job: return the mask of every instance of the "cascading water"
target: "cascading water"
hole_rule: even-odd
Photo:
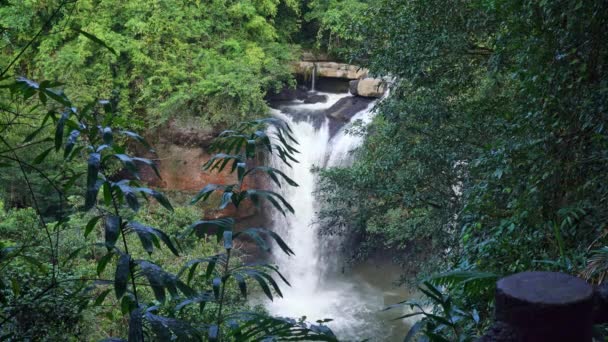
[[[327,241],[321,244],[321,240],[329,237],[320,237],[316,220],[317,202],[314,197],[317,175],[311,169],[348,164],[351,158],[349,152],[361,144],[362,137],[348,134],[349,123],[332,136],[330,119],[326,115],[326,110],[350,94],[314,93],[327,96],[328,101],[324,103],[307,104],[300,102],[289,103],[273,110],[273,115],[288,122],[299,144],[295,146],[300,152],[296,157],[299,163],[290,168],[282,163],[277,157],[272,162],[275,167],[279,168],[297,182],[300,186],[277,189],[295,209],[295,215],[282,216],[279,212],[273,218],[273,229],[281,235],[295,252],[295,256],[277,255],[276,263],[293,286],[282,288],[284,297],[267,304],[267,308],[274,316],[297,317],[306,316],[309,321],[328,318],[334,319],[328,324],[341,340],[357,340],[368,338],[386,340],[393,326],[387,326],[386,321],[378,317],[378,312],[385,306],[386,293],[368,284],[364,277],[350,272],[343,274],[338,267],[332,267],[327,260],[335,262],[340,257],[337,253],[340,241]],[[362,120],[365,124],[371,120],[373,104],[371,102],[365,109],[355,114],[351,121]]]
[[[317,69],[317,64],[315,63],[313,63],[311,86],[311,90],[314,91],[316,90]]]

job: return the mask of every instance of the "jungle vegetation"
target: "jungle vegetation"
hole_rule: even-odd
[[[268,239],[275,241],[274,253],[291,253],[278,235],[257,228],[238,235],[231,220],[201,220],[209,206],[266,202],[275,210],[290,212],[290,205],[266,189],[248,189],[240,187],[260,149],[281,155],[286,162],[296,157],[289,128],[274,120],[262,120],[268,113],[265,95],[295,84],[288,65],[305,49],[327,52],[335,58],[365,67],[391,84],[390,95],[379,104],[373,123],[355,132],[365,137],[352,166],[321,171],[320,201],[326,234],[349,234],[353,260],[388,252],[404,266],[404,278],[424,280],[420,288],[436,310],[415,325],[408,339],[425,338],[435,341],[470,340],[480,336],[492,321],[493,284],[498,277],[525,270],[557,270],[582,277],[595,284],[604,281],[608,270],[607,209],[608,134],[605,127],[608,96],[608,3],[600,0],[472,0],[468,1],[401,0],[194,0],[190,1],[0,0],[0,340],[65,340],[188,340],[335,339],[322,321],[315,323],[271,317],[243,300],[253,289],[269,297],[280,295],[281,276],[271,264],[249,265],[232,249],[245,234],[268,250]],[[134,146],[153,149],[144,138],[148,130],[161,129],[170,122],[195,122],[199,128],[218,132],[234,126],[216,140],[216,158],[206,165],[210,169],[232,169],[236,184],[202,185],[193,205],[179,203],[138,181],[139,167],[155,168],[153,162],[137,154]],[[281,136],[276,145],[262,130],[268,124],[276,125]],[[274,173],[274,178],[289,185],[292,181]],[[404,302],[416,308],[422,303]]]
[[[477,337],[492,317],[492,287],[497,277],[526,270],[555,270],[577,275],[597,284],[606,277],[606,225],[608,190],[606,181],[608,137],[606,129],[608,90],[606,27],[608,20],[608,3],[601,1],[535,1],[505,0],[451,1],[409,1],[381,0],[368,5],[364,19],[344,32],[338,29],[332,33],[352,40],[351,59],[392,83],[391,94],[379,107],[377,116],[365,132],[365,145],[357,151],[353,167],[326,171],[323,195],[331,204],[326,211],[328,230],[356,229],[360,242],[359,257],[390,248],[408,269],[430,276],[431,284],[451,292],[453,304],[437,310],[445,317],[460,317],[446,324],[428,319],[419,325],[420,331],[441,341]],[[440,308],[443,299],[435,294],[434,303]],[[454,309],[458,308],[475,315],[463,315]]]

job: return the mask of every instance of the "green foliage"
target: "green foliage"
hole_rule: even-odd
[[[385,310],[393,309],[398,307],[407,306],[412,310],[416,309],[417,311],[400,316],[394,319],[401,319],[411,317],[420,316],[424,318],[413,325],[405,338],[405,342],[417,341],[421,336],[425,336],[428,341],[440,342],[457,341],[475,341],[482,333],[479,313],[474,308],[471,312],[465,311],[455,303],[452,297],[444,293],[438,288],[429,282],[425,282],[418,288],[429,300],[428,304],[410,300],[402,302],[389,306]]]
[[[78,341],[86,338],[89,329],[83,323],[83,312],[87,305],[89,298],[83,283],[78,280],[77,274],[62,273],[57,275],[58,286],[53,285],[50,278],[43,273],[19,263],[14,263],[3,271],[3,280],[13,279],[10,287],[2,289],[2,303],[0,312],[3,317],[12,316],[16,318],[4,323],[0,332],[2,340],[53,340]]]
[[[2,139],[7,149],[0,156],[19,166],[35,209],[12,210],[3,215],[7,241],[2,243],[1,264],[12,272],[20,272],[20,264],[38,270],[41,283],[28,279],[0,279],[2,307],[2,336],[21,338],[60,335],[77,339],[82,329],[94,329],[84,318],[85,314],[107,302],[109,293],[114,293],[110,310],[102,310],[109,321],[121,316],[128,325],[112,330],[119,336],[128,336],[129,341],[143,341],[148,336],[162,340],[197,340],[300,339],[334,341],[333,333],[321,324],[313,325],[244,311],[244,300],[256,284],[269,299],[283,294],[274,276],[289,284],[274,265],[266,264],[242,264],[235,240],[250,239],[269,251],[266,237],[272,238],[285,253],[294,253],[277,234],[258,227],[235,231],[235,220],[230,218],[196,222],[180,236],[184,246],[195,246],[187,237],[193,232],[207,245],[206,231],[213,227],[221,244],[202,251],[216,254],[194,259],[192,254],[185,256],[185,266],[179,266],[184,250],[175,237],[151,224],[171,218],[151,215],[149,199],[154,199],[159,206],[172,213],[175,209],[165,195],[142,184],[138,179],[142,167],[150,167],[158,174],[154,162],[129,153],[122,143],[131,139],[149,146],[139,134],[116,127],[114,121],[119,101],[96,101],[83,108],[77,108],[67,96],[53,88],[51,83],[20,78],[13,82],[6,82],[4,86],[26,103],[39,101],[50,110],[41,116],[39,127],[34,126],[31,139],[47,135],[42,141],[61,156],[66,164],[77,158],[86,161],[86,165],[74,163],[87,171],[76,173],[86,185],[84,189],[73,189],[76,180],[51,180],[43,170],[35,170],[58,194],[64,208],[56,212],[54,218],[45,218],[40,211],[38,194],[30,182],[24,167],[29,161],[20,159],[15,152],[19,148]],[[256,172],[263,172],[276,182],[295,183],[279,170],[264,166],[248,167],[245,161],[253,162],[262,151],[279,154],[285,161],[296,161],[288,126],[274,119],[265,119],[245,123],[221,135],[212,147],[220,152],[205,167],[210,170],[223,168],[234,159],[232,171],[237,173],[237,183],[229,185],[207,185],[204,189],[223,189],[221,209],[230,204],[237,208],[246,199],[259,206],[264,199],[281,211],[294,209],[279,194],[261,189],[243,189],[244,180]],[[63,285],[63,270],[80,264],[80,276],[68,279],[76,288],[72,289]],[[66,327],[58,323],[50,309],[61,309]],[[190,209],[177,214],[182,223],[196,215]],[[275,137],[265,133],[267,123],[276,126]],[[203,190],[192,202],[211,197],[209,191]],[[31,315],[45,315],[45,321],[32,327],[31,322],[41,320]],[[197,265],[208,263],[204,274],[197,273]],[[54,129],[44,129],[48,119],[54,121]],[[80,193],[81,200],[65,196],[70,193]],[[194,304],[200,307],[196,315],[189,307]],[[89,243],[81,237],[92,238],[98,242]],[[36,158],[42,162],[50,153]],[[31,224],[38,225],[41,230],[32,230]]]
[[[321,172],[323,179],[321,194],[329,206],[321,214],[327,221],[328,230],[337,227],[346,227],[359,236],[365,242],[358,254],[365,255],[377,249],[394,248],[419,255],[415,259],[404,253],[399,261],[414,269],[418,269],[417,261],[426,257],[441,260],[444,250],[450,246],[453,240],[451,217],[461,204],[460,198],[452,185],[460,181],[462,170],[450,166],[449,162],[437,162],[436,158],[443,154],[448,156],[452,145],[447,135],[440,137],[442,141],[426,139],[416,134],[407,134],[409,124],[396,124],[380,116],[375,119],[362,149],[357,152],[355,164],[348,168],[336,168]],[[383,103],[383,110],[402,110],[403,102]],[[403,140],[393,138],[404,134]]]
[[[353,57],[374,74],[389,76],[392,80],[391,95],[379,105],[377,116],[368,128],[365,141],[352,167],[325,171],[324,195],[330,204],[326,217],[353,230],[367,245],[397,248],[401,256],[413,248],[430,250],[440,269],[469,269],[504,275],[525,270],[558,270],[576,274],[583,271],[590,249],[606,246],[605,224],[608,189],[602,176],[608,169],[604,156],[608,148],[608,135],[605,128],[605,104],[608,99],[608,78],[606,74],[607,39],[608,7],[605,1],[458,1],[454,2],[381,0],[368,8],[368,24],[357,33],[363,35],[362,48],[355,48]],[[477,302],[479,311],[491,312],[487,295],[455,293],[458,302]],[[603,272],[601,253],[594,253],[587,275],[597,281]]]
[[[257,286],[269,299],[282,295],[276,276],[289,285],[275,266],[268,264],[243,265],[236,240],[252,241],[268,252],[271,239],[286,253],[293,253],[278,234],[256,226],[236,232],[234,220],[225,219],[222,224],[198,221],[183,233],[184,227],[202,215],[194,209],[175,208],[164,194],[139,182],[139,172],[148,166],[159,176],[156,164],[127,150],[137,144],[151,148],[140,135],[127,129],[195,117],[200,118],[200,124],[218,126],[266,113],[265,91],[280,88],[291,80],[289,65],[294,47],[285,43],[291,33],[277,31],[275,21],[298,27],[299,4],[293,1],[264,0],[224,2],[119,2],[98,4],[90,1],[9,2],[0,6],[2,35],[0,99],[4,150],[0,150],[1,167],[13,173],[2,180],[8,185],[19,178],[24,186],[17,198],[7,185],[1,193],[11,206],[33,207],[3,213],[2,269],[18,272],[22,264],[35,271],[40,281],[0,278],[2,304],[0,337],[7,338],[65,338],[120,336],[136,342],[146,339],[210,340],[299,339],[333,341],[333,334],[323,325],[270,317],[256,310],[250,313],[244,300]],[[279,170],[263,166],[249,167],[243,162],[258,158],[262,152],[276,153],[287,163],[296,161],[288,126],[273,119],[250,121],[222,134],[213,148],[239,156],[231,171],[237,173],[236,185],[209,185],[205,189],[224,189],[220,208],[248,201],[260,206],[265,200],[285,214],[294,210],[279,194],[263,189],[243,189],[244,179],[256,173],[264,173],[276,184],[298,185]],[[206,168],[223,170],[226,154],[219,153]],[[30,79],[3,77],[12,74],[27,74],[54,81],[35,82]],[[219,245],[209,241],[204,229],[216,227]],[[79,270],[69,281],[76,289],[63,285],[66,269]],[[58,323],[46,303],[62,312],[66,326]],[[267,123],[276,126],[276,138],[266,134]],[[212,192],[203,190],[192,202],[209,198]],[[208,263],[204,273],[197,272],[197,265]],[[23,315],[30,310],[46,320]],[[23,317],[41,322],[33,327]],[[169,213],[157,211],[158,206],[164,207]],[[75,96],[68,99],[63,90]]]
[[[366,13],[371,4],[367,1],[363,0],[312,0],[307,3],[309,10],[305,15],[304,20],[311,22],[315,22],[317,26],[317,48],[321,49],[345,59],[349,58],[349,53],[355,46],[359,46],[365,38],[362,33],[366,26],[370,24],[367,20]]]
[[[290,37],[282,32],[279,23],[297,23],[299,14],[298,4],[293,1],[266,0],[260,1],[132,1],[72,1],[57,0],[53,1],[11,1],[0,7],[0,27],[7,27],[2,37],[3,50],[0,54],[0,65],[5,66],[34,35],[55,10],[60,7],[60,11],[43,30],[44,39],[35,42],[15,68],[15,73],[65,83],[65,90],[78,100],[76,105],[83,105],[97,98],[119,98],[121,110],[115,122],[135,128],[154,126],[173,120],[196,123],[200,127],[230,124],[266,114],[267,108],[264,97],[267,90],[280,89],[291,80],[289,65],[296,47],[288,43]]]

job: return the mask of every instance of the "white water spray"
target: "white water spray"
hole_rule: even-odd
[[[282,290],[285,297],[268,304],[267,308],[273,315],[298,318],[305,315],[309,321],[327,318],[334,319],[328,325],[343,340],[361,339],[365,336],[380,336],[384,328],[376,313],[385,305],[382,291],[374,288],[363,280],[351,275],[344,275],[322,261],[338,259],[339,240],[321,243],[321,239],[332,238],[319,236],[316,213],[318,209],[314,195],[318,177],[311,169],[347,164],[351,162],[350,152],[362,143],[362,137],[347,133],[348,124],[340,129],[332,138],[330,134],[330,123],[324,111],[349,94],[322,94],[328,96],[328,102],[312,104],[294,103],[273,111],[274,115],[288,122],[299,145],[295,146],[301,152],[295,156],[299,163],[290,168],[283,164],[277,157],[272,163],[300,185],[296,188],[292,187],[277,189],[295,209],[295,214],[284,217],[278,212],[273,218],[273,229],[281,235],[295,252],[295,256],[288,257],[283,254],[276,254],[276,261],[281,271],[291,283],[291,287],[284,286]],[[356,114],[351,121],[361,120],[365,124],[371,121],[373,102],[368,107]]]

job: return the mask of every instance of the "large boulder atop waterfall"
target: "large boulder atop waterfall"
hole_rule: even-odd
[[[336,102],[334,105],[327,109],[326,115],[332,119],[344,122],[348,122],[354,115],[363,110],[367,108],[369,104],[374,100],[370,98],[356,97],[345,97]]]
[[[357,96],[373,98],[379,98],[383,96],[386,90],[386,84],[383,80],[379,79],[369,78],[363,79],[350,81],[350,93]]]
[[[368,70],[355,65],[332,62],[323,62],[301,61],[293,64],[294,70],[295,73],[312,77],[313,72],[316,66],[316,77],[336,78],[349,79],[353,80],[363,78],[367,76]]]

